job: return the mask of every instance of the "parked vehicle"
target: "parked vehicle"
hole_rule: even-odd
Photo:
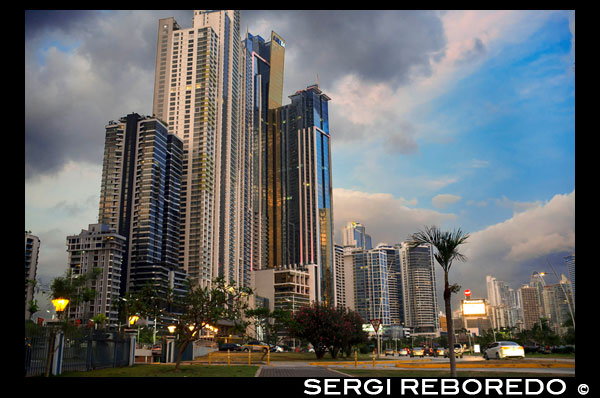
[[[402,348],[398,350],[398,355],[403,356],[408,356],[409,354],[409,349],[407,348]]]
[[[396,355],[395,354],[395,351],[392,349],[388,349],[386,350],[385,351],[385,356],[391,355],[392,356]]]
[[[228,351],[226,350],[235,351],[241,351],[241,347],[240,344],[232,343],[224,343],[219,345],[219,351]]]
[[[269,345],[263,342],[255,341],[249,341],[249,342],[241,346],[241,350],[245,352],[252,351],[266,352],[270,349]]]
[[[454,351],[455,357],[463,358],[464,353],[464,349],[462,345],[458,343],[455,343],[454,346]],[[446,349],[444,355],[445,358],[447,358],[449,353],[448,349]]]
[[[270,348],[270,352],[284,352],[284,351],[283,347],[276,345],[275,345]]]
[[[410,355],[412,357],[419,356],[424,357],[425,355],[425,351],[423,347],[414,347]]]
[[[483,357],[487,360],[493,358],[497,359],[514,358],[525,358],[525,352],[523,347],[516,343],[511,341],[501,341],[499,342],[495,342],[490,344],[484,352]]]

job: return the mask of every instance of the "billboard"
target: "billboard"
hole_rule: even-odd
[[[486,307],[485,302],[482,298],[478,300],[462,300],[462,311],[464,316],[475,315],[486,315]]]

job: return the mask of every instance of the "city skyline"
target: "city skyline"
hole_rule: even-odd
[[[425,225],[437,224],[443,229],[460,227],[472,235],[464,251],[470,261],[454,266],[450,278],[477,296],[485,297],[485,276],[490,273],[514,287],[527,282],[532,271],[547,271],[546,257],[565,275],[564,257],[574,250],[574,12],[565,11],[359,11],[241,11],[241,30],[268,38],[272,29],[287,40],[283,96],[289,96],[315,82],[332,98],[331,125],[334,240],[341,244],[341,229],[348,220],[363,223],[374,242],[399,243]],[[44,284],[67,269],[65,238],[97,222],[105,122],[131,112],[151,114],[158,19],[172,17],[185,28],[191,27],[192,11],[26,11],[26,228],[41,239],[38,276]]]

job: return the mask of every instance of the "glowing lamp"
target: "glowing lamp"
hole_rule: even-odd
[[[132,325],[134,324],[139,320],[139,316],[137,315],[133,315],[129,317],[129,324]]]
[[[176,328],[176,326],[174,325],[169,325],[167,328],[171,334],[175,332]]]
[[[69,302],[69,300],[64,298],[59,298],[51,300],[55,308],[56,312],[60,312],[64,311]]]

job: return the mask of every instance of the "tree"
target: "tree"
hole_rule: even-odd
[[[350,356],[352,351],[352,347],[360,344],[367,343],[368,341],[367,333],[363,331],[362,326],[365,322],[357,311],[351,310],[344,307],[340,309],[343,322],[344,322],[342,334],[341,350],[348,356]]]
[[[68,299],[70,307],[75,307],[81,304],[94,300],[96,295],[96,289],[89,287],[89,282],[96,280],[102,271],[100,268],[94,268],[87,272],[82,274],[73,274],[72,269],[68,269],[64,277],[57,277],[51,282],[50,291],[51,299],[64,298]]]
[[[294,336],[307,341],[314,347],[316,357],[319,359],[323,357],[328,350],[333,358],[336,358],[339,351],[342,350],[350,351],[352,345],[358,344],[367,341],[366,333],[362,331],[362,327],[363,321],[357,313],[341,308],[337,308],[329,306],[323,303],[313,303],[311,306],[303,307],[298,310],[294,316],[294,321],[290,329],[290,333]]]
[[[280,332],[289,329],[291,318],[291,314],[288,310],[276,309],[271,312],[268,308],[262,307],[252,309],[248,309],[245,311],[245,315],[251,325],[254,329],[254,335],[258,337],[258,331],[261,330],[263,337],[263,341],[269,344],[276,344],[278,341],[278,336]]]
[[[252,293],[252,289],[227,284],[222,277],[214,280],[210,286],[202,287],[198,285],[189,285],[184,296],[176,296],[172,294],[162,299],[162,303],[170,303],[160,311],[154,311],[159,300],[155,296],[142,294],[137,297],[141,303],[139,308],[144,308],[147,313],[155,315],[159,321],[167,317],[176,320],[177,333],[179,337],[178,344],[179,348],[176,361],[175,371],[179,371],[181,359],[188,345],[194,341],[201,330],[208,325],[215,326],[219,320],[233,320],[234,324],[242,322],[242,314],[248,307],[248,298]]]
[[[451,294],[460,291],[460,286],[456,284],[450,284],[448,277],[451,266],[454,260],[465,261],[466,257],[458,251],[458,247],[466,242],[469,236],[468,234],[464,234],[460,228],[453,231],[449,231],[443,232],[435,226],[429,227],[426,226],[424,231],[420,231],[411,235],[408,242],[410,246],[415,247],[424,244],[430,244],[435,250],[434,257],[444,271],[444,291],[443,295],[447,320],[448,338],[451,377],[456,377],[456,366],[454,352],[454,332],[451,307]]]

